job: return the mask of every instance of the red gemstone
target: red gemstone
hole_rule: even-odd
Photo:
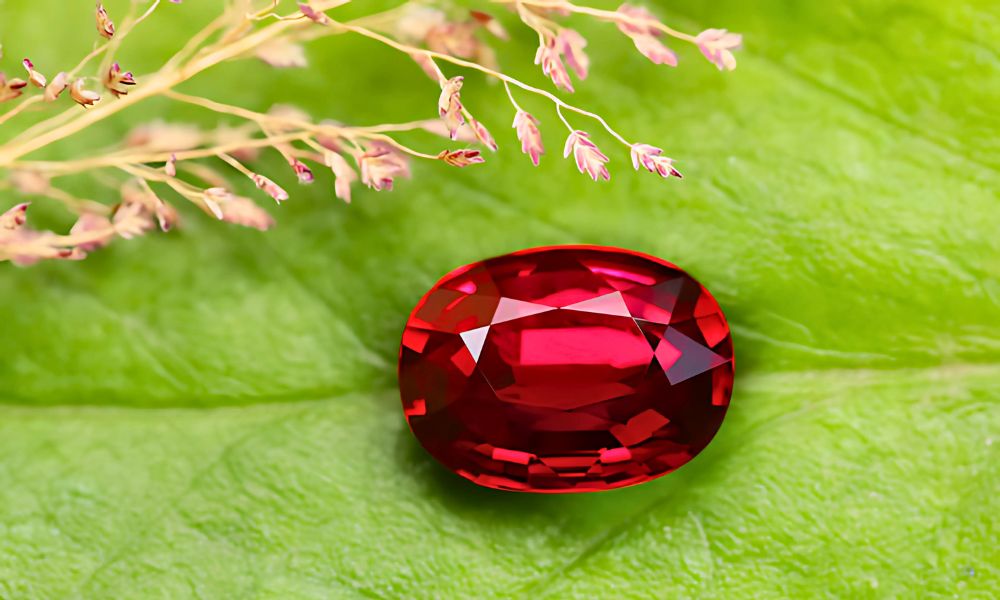
[[[413,432],[429,453],[454,472],[481,485],[499,489],[538,492],[577,492],[609,489],[641,483],[668,473],[689,461],[707,445],[722,423],[732,390],[733,356],[729,327],[716,301],[696,280],[674,265],[647,255],[620,249],[590,246],[567,246],[530,249],[468,265],[445,276],[417,304],[407,323],[400,350],[399,377],[404,413]]]

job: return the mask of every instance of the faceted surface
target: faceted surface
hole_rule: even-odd
[[[414,434],[427,451],[451,470],[485,487],[532,492],[575,492],[610,489],[644,482],[680,467],[703,449],[717,432],[728,406],[733,380],[733,355],[729,328],[715,300],[697,281],[669,262],[631,251],[593,246],[560,246],[527,250],[468,265],[445,276],[418,303],[405,327],[400,352],[399,377],[404,413]]]

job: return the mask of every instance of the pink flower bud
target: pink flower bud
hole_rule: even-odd
[[[53,102],[61,95],[68,85],[68,74],[65,72],[59,72],[47,86],[43,95],[46,102]]]
[[[297,177],[300,184],[307,185],[314,183],[314,177],[313,173],[309,167],[297,159],[293,159],[290,163]]]
[[[261,174],[254,173],[250,177],[257,187],[262,190],[274,199],[278,203],[288,200],[289,196],[287,192],[272,180]]]
[[[742,38],[741,34],[730,33],[723,29],[707,29],[696,36],[695,41],[703,55],[720,70],[732,70],[736,68],[736,60],[731,51],[742,47]]]
[[[98,3],[96,10],[96,24],[98,33],[103,37],[110,40],[115,35],[115,26],[102,3]]]
[[[364,184],[377,191],[386,190],[392,190],[395,177],[409,177],[410,173],[407,160],[392,148],[381,144],[372,144],[371,149],[361,154],[357,158],[361,173],[361,179]]]
[[[326,26],[330,25],[330,19],[325,13],[317,11],[311,6],[309,2],[301,2],[297,5],[299,9],[305,17],[313,21],[318,24]]]
[[[589,138],[589,134],[579,130],[575,130],[568,136],[564,151],[564,157],[568,157],[572,153],[576,164],[581,173],[587,174],[596,182],[599,177],[609,181],[610,176],[606,166],[608,159]]]
[[[562,57],[556,39],[550,37],[544,44],[540,45],[536,53],[534,63],[542,67],[543,74],[549,77],[557,87],[563,89],[568,92],[573,92],[574,89],[568,73],[565,66],[562,61]]]
[[[498,147],[494,138],[485,126],[474,118],[469,118],[469,124],[478,140],[492,151],[496,151]]]
[[[354,170],[341,155],[335,152],[329,152],[325,154],[325,163],[332,171],[335,177],[335,195],[347,203],[351,203],[351,184],[357,179],[357,175]]]
[[[513,123],[518,139],[521,143],[522,152],[528,155],[535,166],[539,165],[541,155],[544,154],[544,147],[541,135],[538,126],[538,120],[530,114],[522,110],[518,110],[515,116]]]
[[[70,87],[70,94],[74,101],[85,108],[94,104],[100,100],[100,95],[92,91],[84,89],[84,79],[77,79]]]
[[[672,166],[673,159],[667,157],[662,155],[662,149],[646,144],[633,144],[630,149],[630,153],[633,165],[636,170],[642,167],[665,178],[671,176],[679,178],[683,177],[681,173]]]
[[[42,88],[46,87],[47,83],[46,77],[35,69],[34,65],[30,59],[26,58],[21,62],[28,73],[30,83],[36,87]]]

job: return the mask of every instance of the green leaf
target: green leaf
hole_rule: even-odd
[[[1000,395],[1000,213],[997,207],[1000,71],[992,42],[1000,35],[1000,16],[991,2],[867,1],[850,3],[724,2],[663,4],[656,12],[686,32],[723,26],[746,35],[736,72],[721,74],[686,46],[678,70],[650,65],[612,25],[574,19],[590,42],[594,73],[570,100],[606,116],[628,137],[668,148],[686,179],[665,182],[630,170],[627,154],[586,120],[573,118],[611,157],[612,183],[595,185],[557,155],[565,135],[550,105],[518,96],[541,120],[549,152],[537,170],[518,152],[502,90],[468,72],[463,97],[502,146],[485,164],[460,171],[424,162],[393,193],[360,192],[350,207],[334,199],[329,178],[300,189],[274,213],[280,226],[266,234],[223,226],[188,210],[182,231],[113,245],[83,261],[0,271],[0,598],[127,597],[533,597],[991,597],[1000,594],[998,526]],[[661,256],[685,267],[717,295],[732,324],[739,365],[731,412],[715,441],[691,465],[649,484],[608,493],[541,497],[479,489],[434,464],[407,431],[395,393],[394,354],[408,310],[438,276],[466,262],[532,245],[581,242],[623,246]],[[184,89],[262,110],[277,101],[302,103],[314,116],[361,124],[433,116],[437,91],[407,58],[365,41],[341,36],[312,44],[310,70],[274,72],[250,62],[229,65]],[[12,0],[0,4],[6,70],[24,53],[50,72],[90,50],[92,5]],[[214,7],[188,3],[165,6],[126,47],[122,64],[141,73],[153,69]],[[211,121],[212,115],[155,102],[51,152],[61,157],[106,146],[142,117]],[[512,74],[550,89],[531,63],[533,36],[512,25],[515,35],[499,55]],[[413,142],[435,153],[445,145],[422,136]],[[80,193],[95,195],[100,188],[81,180]]]

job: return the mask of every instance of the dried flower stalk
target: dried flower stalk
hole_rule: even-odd
[[[568,133],[564,151],[581,172],[595,180],[610,179],[609,159],[587,132],[571,124],[567,115],[596,122],[612,139],[628,148],[633,166],[663,177],[682,177],[660,148],[628,139],[597,114],[567,102],[554,93],[516,79],[501,70],[492,42],[509,38],[506,28],[497,17],[479,9],[460,15],[427,2],[408,2],[394,9],[351,21],[338,19],[336,9],[350,0],[269,0],[261,7],[253,0],[230,0],[224,11],[154,73],[137,76],[120,65],[115,55],[130,33],[160,9],[164,0],[152,0],[144,12],[117,19],[98,1],[95,6],[94,21],[100,43],[73,67],[46,77],[48,66],[22,59],[26,80],[0,74],[0,103],[13,105],[0,115],[0,125],[6,132],[19,115],[33,108],[51,107],[66,96],[76,105],[30,127],[0,145],[0,182],[19,193],[57,200],[78,217],[67,235],[30,229],[27,202],[18,203],[0,213],[0,260],[26,265],[45,259],[80,259],[117,238],[130,239],[156,229],[167,231],[178,225],[178,213],[168,200],[185,199],[215,219],[265,231],[275,222],[254,200],[235,194],[230,173],[239,173],[279,204],[293,196],[270,177],[249,167],[265,149],[279,152],[300,184],[314,183],[316,165],[324,166],[333,177],[333,194],[348,203],[358,182],[374,191],[391,190],[398,179],[411,177],[411,160],[433,160],[461,168],[486,162],[480,150],[457,146],[428,153],[401,143],[395,134],[421,130],[448,140],[498,150],[496,139],[463,102],[464,69],[501,82],[514,113],[513,126],[522,151],[536,167],[545,153],[540,120],[519,106],[514,91],[548,99]],[[437,85],[437,119],[358,127],[317,119],[286,105],[260,112],[182,93],[177,88],[193,77],[226,62],[255,57],[276,68],[301,68],[309,63],[304,44],[330,35],[356,34],[395,49],[422,69]],[[623,4],[616,12],[583,6],[564,0],[493,0],[538,36],[536,63],[556,88],[570,93],[590,72],[586,38],[564,24],[576,15],[614,24],[651,63],[676,66],[679,58],[663,41],[691,43],[720,71],[736,68],[732,52],[740,46],[740,35],[712,28],[693,36],[668,27],[645,8]],[[63,161],[29,160],[31,154],[102,123],[108,118],[156,96],[237,119],[244,125],[209,128],[154,122],[138,126],[117,148]],[[117,175],[116,199],[104,203],[75,198],[53,184],[59,177],[99,173],[103,182],[116,181],[104,172]],[[81,74],[98,59],[95,76]]]

